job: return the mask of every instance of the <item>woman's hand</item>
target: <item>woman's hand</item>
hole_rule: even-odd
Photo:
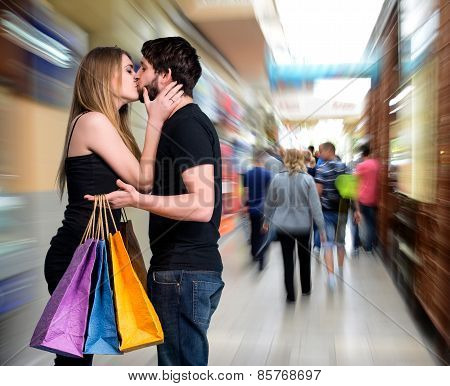
[[[115,209],[127,207],[137,207],[140,195],[132,185],[127,184],[123,182],[119,179],[116,183],[121,190],[112,192],[106,195],[106,198],[110,204],[112,209]],[[91,195],[85,195],[84,198],[90,201],[94,201],[95,197]]]
[[[263,234],[264,233],[267,233],[269,230],[269,224],[265,222],[264,223],[261,230]]]
[[[161,128],[164,123],[180,103],[184,93],[182,89],[183,85],[176,82],[171,82],[161,91],[153,101],[150,100],[146,86],[143,90],[144,104],[145,104],[148,116],[148,122],[157,128]]]

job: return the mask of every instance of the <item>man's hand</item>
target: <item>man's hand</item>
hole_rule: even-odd
[[[327,240],[326,233],[320,233],[320,240],[321,244],[324,244]]]
[[[261,232],[262,233],[267,233],[269,230],[269,224],[265,222],[264,223],[262,227]]]
[[[131,185],[127,184],[123,182],[119,179],[116,183],[121,190],[110,193],[106,195],[106,198],[110,204],[112,209],[117,209],[127,207],[137,207],[139,199],[140,193]],[[84,198],[90,201],[94,201],[95,196],[89,195],[85,195]]]

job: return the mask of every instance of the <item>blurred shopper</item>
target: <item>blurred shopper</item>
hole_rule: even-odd
[[[371,157],[370,145],[366,144],[361,146],[363,161],[356,166],[356,174],[359,178],[358,204],[356,208],[355,218],[358,223],[362,217],[367,230],[367,240],[365,240],[364,246],[367,251],[371,252],[376,242],[376,218],[378,198],[379,180],[380,165],[379,162]]]
[[[264,216],[264,204],[267,190],[272,178],[272,173],[264,168],[263,164],[266,153],[262,150],[255,150],[254,157],[254,167],[247,172],[244,176],[244,186],[246,190],[245,196],[247,200],[246,203],[251,224],[251,253],[254,261],[258,261],[260,270],[262,270],[264,266],[264,256],[266,248],[262,248],[266,235],[262,232],[262,228]]]
[[[314,154],[315,160],[316,158],[316,163],[318,162],[320,155],[320,154],[319,150],[316,150]]]
[[[315,163],[317,163],[318,157],[316,157],[315,153],[315,149],[313,145],[309,145],[311,146],[308,146],[308,150],[312,153],[311,154],[315,161]]]
[[[132,61],[128,53],[116,47],[100,47],[92,50],[82,60],[76,76],[71,109],[68,122],[65,144],[57,178],[61,198],[67,182],[68,202],[64,215],[63,225],[52,239],[45,261],[45,276],[50,294],[54,292],[80,242],[93,208],[92,203],[84,200],[83,196],[88,193],[97,195],[106,193],[116,189],[116,179],[121,178],[146,192],[151,185],[153,178],[153,164],[148,162],[154,158],[163,122],[179,104],[182,92],[179,92],[181,85],[174,88],[175,83],[168,84],[165,90],[155,101],[151,102],[146,94],[146,105],[148,116],[146,137],[142,155],[129,127],[129,104],[139,98]],[[82,359],[56,355],[55,365],[92,365],[92,355],[86,355]],[[120,211],[116,210],[114,215],[116,222],[120,221]]]
[[[316,258],[318,258],[320,254],[320,250],[321,246],[320,236],[316,226],[314,226],[313,245],[313,253]],[[320,144],[319,149],[316,153],[317,158],[315,174],[316,174],[319,167],[323,162],[322,158],[321,157],[321,153],[323,146],[324,145]]]
[[[268,191],[265,206],[265,219],[264,230],[268,231],[270,227],[275,227],[281,244],[284,264],[284,275],[288,303],[296,300],[296,293],[294,285],[294,250],[297,243],[300,270],[301,288],[303,295],[309,295],[311,291],[311,269],[310,238],[313,221],[316,223],[322,238],[325,242],[325,227],[318,194],[314,184],[314,180],[306,171],[303,153],[296,149],[288,149],[284,159],[285,169],[274,177]]]
[[[207,365],[209,354],[207,331],[213,314],[218,306],[224,285],[221,275],[223,268],[221,256],[218,249],[219,230],[222,208],[221,154],[219,141],[215,128],[210,120],[193,101],[193,91],[202,71],[196,50],[182,37],[170,37],[146,41],[142,48],[141,66],[137,74],[138,88],[142,95],[147,88],[151,99],[165,92],[166,87],[175,80],[183,85],[184,94],[180,103],[164,124],[156,155],[155,172],[152,195],[141,194],[132,186],[118,180],[117,184],[121,190],[108,194],[107,198],[115,209],[129,206],[150,211],[149,238],[153,255],[148,276],[148,289],[150,298],[160,318],[165,337],[164,343],[158,346],[158,365]]]
[[[303,152],[305,163],[306,168],[307,166],[307,171],[309,175],[310,175],[314,178],[315,177],[316,169],[316,163],[315,159],[312,155],[312,154],[310,150],[305,150]]]
[[[320,144],[319,147],[318,154],[317,152],[318,158],[317,162],[316,163],[318,168],[324,161],[322,155],[323,148],[323,144]]]
[[[270,148],[270,147],[266,149],[266,158],[264,163],[264,167],[268,170],[274,175],[282,171],[283,169],[283,154],[284,150],[281,147],[277,146],[278,147]]]
[[[326,243],[322,243],[328,272],[328,284],[331,289],[335,286],[333,255],[333,246],[337,244],[338,264],[341,272],[343,266],[345,254],[345,246],[338,232],[340,203],[341,199],[339,193],[336,188],[335,183],[337,177],[345,172],[346,168],[342,162],[336,160],[335,151],[335,146],[330,142],[322,143],[321,158],[324,162],[318,167],[315,180],[318,192],[321,199],[322,207],[326,228]]]
[[[352,238],[352,256],[357,257],[359,256],[359,249],[361,245],[359,233],[359,225],[357,222],[356,207],[357,203],[357,199],[352,199],[350,203],[350,223]],[[352,161],[347,164],[347,172],[351,174],[356,174],[356,166],[363,161],[362,156],[357,159]]]
[[[253,154],[253,147],[245,141],[235,137],[233,141],[233,146],[234,154],[233,163],[236,170],[239,175],[240,179],[241,186],[244,187],[245,175],[252,165],[251,164],[252,160],[250,155]],[[245,200],[247,199],[245,196],[245,199],[241,206],[239,213],[241,224],[242,229],[243,229],[247,244],[251,245],[251,239],[250,222],[248,218],[246,203]]]

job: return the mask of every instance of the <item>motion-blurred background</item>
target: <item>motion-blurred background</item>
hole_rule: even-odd
[[[449,325],[450,145],[450,10],[449,0],[101,0],[94,1],[34,0],[13,1],[0,0],[0,235],[0,364],[50,364],[52,356],[27,348],[31,333],[48,297],[43,274],[43,261],[50,241],[62,219],[66,199],[60,202],[55,191],[55,177],[63,146],[74,77],[81,57],[96,45],[117,45],[129,52],[138,67],[142,42],[156,37],[181,35],[197,48],[204,72],[195,90],[195,100],[215,124],[222,142],[223,180],[222,250],[226,283],[222,313],[218,313],[211,332],[212,364],[358,364],[367,353],[367,364],[443,364],[448,360]],[[247,263],[248,254],[240,212],[242,191],[241,176],[250,166],[253,147],[316,148],[324,141],[333,141],[342,160],[347,163],[358,158],[359,145],[369,143],[382,166],[377,228],[379,241],[375,266],[350,261],[347,278],[377,278],[372,287],[360,287],[359,292],[390,298],[382,289],[389,285],[398,302],[390,305],[392,313],[401,308],[400,321],[387,311],[386,329],[360,320],[365,306],[344,308],[344,314],[329,321],[327,314],[316,315],[304,304],[291,316],[293,332],[298,318],[307,313],[310,326],[324,318],[335,328],[318,330],[316,354],[302,348],[316,345],[306,337],[315,335],[299,322],[297,339],[285,339],[286,322],[264,324],[264,303],[244,320],[241,311],[253,303],[253,295],[259,291],[258,302],[273,295],[282,299],[282,283],[278,259],[279,247],[273,246],[267,276],[255,279]],[[147,235],[147,214],[129,210],[148,264],[150,257]],[[393,339],[382,339],[388,325],[404,325],[407,320],[411,328],[396,327],[399,334],[411,333],[400,354],[392,354],[392,362],[384,360],[399,347]],[[132,127],[138,142],[143,144],[146,110],[138,103],[133,104]],[[349,327],[346,334],[339,333],[341,324],[351,325],[354,314],[356,326],[365,326],[363,332]],[[130,356],[136,364],[154,361],[154,351],[146,358]],[[326,302],[317,288],[316,304]],[[357,343],[361,334],[368,337],[363,346]],[[236,304],[236,295],[248,301]],[[272,311],[284,316],[282,308]],[[319,260],[316,271],[324,269]],[[407,355],[416,349],[417,357]]]

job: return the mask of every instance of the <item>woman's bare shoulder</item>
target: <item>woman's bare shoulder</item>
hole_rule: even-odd
[[[93,111],[95,112],[88,112],[82,115],[79,119],[77,125],[79,128],[78,130],[85,132],[85,134],[89,133],[93,134],[97,133],[104,133],[109,131],[114,128],[114,127],[108,118],[102,113]]]

